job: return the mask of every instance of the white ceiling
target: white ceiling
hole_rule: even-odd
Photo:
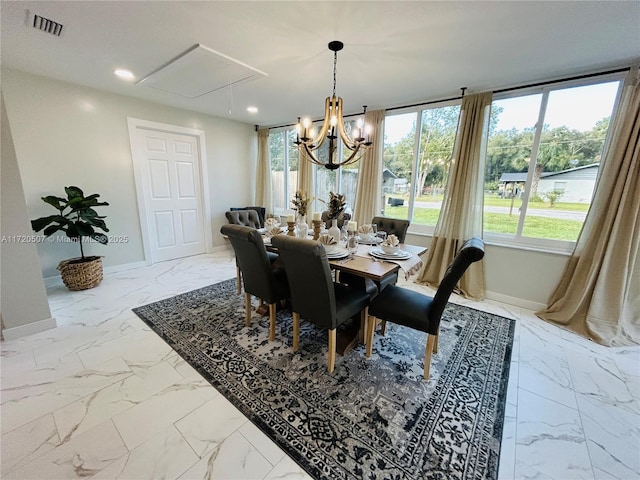
[[[365,103],[371,109],[398,106],[458,95],[460,86],[469,87],[468,92],[487,90],[624,66],[640,61],[640,1],[607,2],[477,1],[350,2],[138,1],[1,1],[1,58],[3,66],[147,100],[264,126],[291,123],[300,115],[322,116],[325,97],[331,94],[333,55],[326,47],[330,40],[342,40],[346,46],[338,55],[337,94],[344,98],[346,113],[358,112]],[[117,67],[130,69],[140,80],[198,43],[268,74],[260,78],[192,99],[118,79],[112,73]],[[46,17],[65,25],[61,37],[55,37],[32,28],[28,12]],[[258,106],[260,112],[252,115],[245,111],[248,105]]]

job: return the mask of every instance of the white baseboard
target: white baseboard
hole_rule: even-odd
[[[525,308],[530,310],[537,311],[544,309],[546,306],[545,304],[524,299],[516,297],[505,295],[500,293],[487,291],[485,296],[487,299],[496,301],[519,307]]]
[[[7,328],[2,331],[3,340],[14,340],[19,338],[37,333],[51,329],[56,328],[57,324],[56,319],[52,317],[50,318],[38,321],[15,327]]]

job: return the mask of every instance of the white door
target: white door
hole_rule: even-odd
[[[143,191],[144,217],[141,221],[146,221],[146,242],[152,262],[168,260],[198,254],[205,252],[204,220],[200,157],[197,137],[193,135],[174,133],[139,127],[135,129],[135,142],[134,161],[137,165],[139,187]]]

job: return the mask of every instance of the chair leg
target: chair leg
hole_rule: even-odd
[[[269,316],[270,320],[269,335],[269,341],[271,341],[275,340],[276,328],[276,303],[271,303],[273,304],[269,304]]]
[[[437,336],[427,334],[427,341],[425,350],[424,367],[424,373],[423,378],[428,381],[429,375],[431,357],[434,347],[434,346],[437,341]]]
[[[336,358],[336,329],[331,329],[327,331],[329,336],[328,345],[328,373],[332,373],[334,371]]]
[[[434,344],[433,353],[438,353],[439,338],[439,334],[437,335],[435,335],[435,339]]]
[[[299,314],[295,312],[293,312],[293,350],[295,353],[298,349],[299,341],[300,317]]]
[[[249,327],[251,322],[251,296],[252,295],[247,292],[245,292],[245,324],[248,328]]]
[[[360,320],[360,326],[358,334],[359,336],[359,342],[364,343],[366,346],[367,340],[367,333],[368,311],[368,307],[367,307],[361,311]]]
[[[369,316],[367,324],[366,341],[366,357],[370,357],[372,352],[373,339],[375,327],[377,323],[377,319],[373,316]]]
[[[237,290],[237,294],[240,294],[242,290],[242,276],[241,271],[239,266],[237,266],[236,269]]]
[[[381,335],[385,335],[386,333],[386,320],[381,320],[381,324],[380,333]]]

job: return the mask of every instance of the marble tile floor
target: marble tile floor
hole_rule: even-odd
[[[131,312],[131,308],[234,277],[235,265],[231,252],[222,248],[217,252],[109,274],[97,289],[70,293],[61,283],[48,288],[49,301],[58,328],[1,344],[1,477],[8,479],[68,479],[72,478],[129,479],[295,479],[310,478],[281,449],[273,443]],[[455,296],[451,301],[516,319],[516,331],[509,382],[499,475],[500,479],[568,480],[573,479],[640,479],[640,348],[604,348],[538,319],[531,311],[491,301],[473,302]],[[429,292],[429,288],[405,282],[407,287]]]

